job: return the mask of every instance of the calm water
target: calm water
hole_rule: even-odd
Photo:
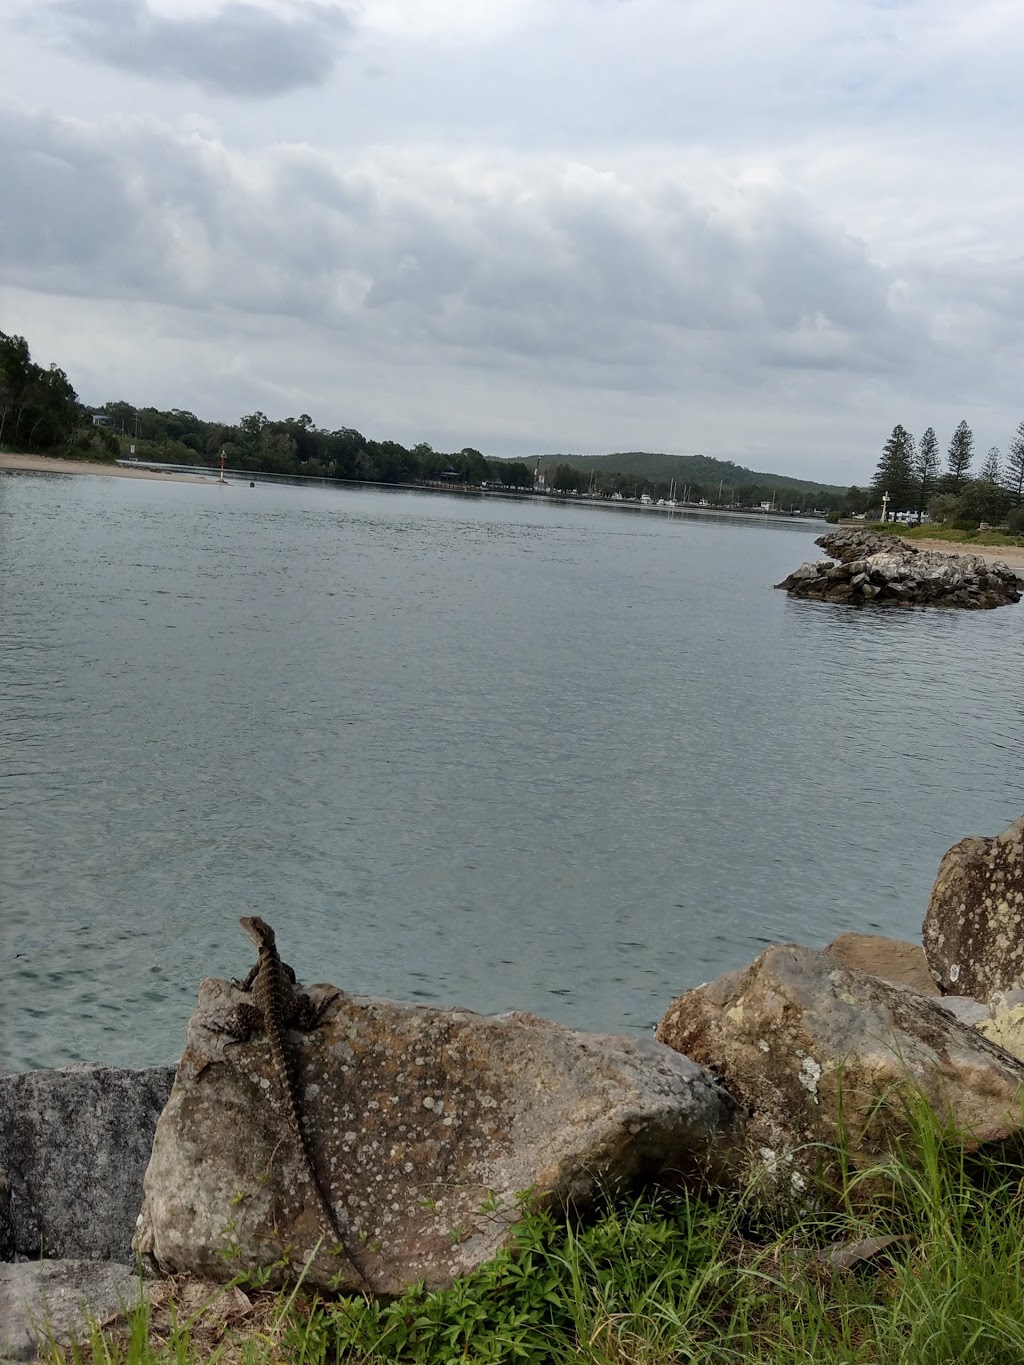
[[[81,1059],[141,1065],[175,1058],[200,976],[243,974],[251,955],[237,915],[265,913],[300,975],[363,992],[497,1010],[523,1007],[584,1028],[647,1029],[679,990],[747,961],[771,940],[821,945],[846,928],[916,935],[941,853],[966,833],[998,831],[1024,811],[1024,612],[886,615],[790,601],[770,585],[814,552],[811,529],[359,490],[195,486],[85,477],[0,475],[0,894],[0,1066],[40,1066]]]

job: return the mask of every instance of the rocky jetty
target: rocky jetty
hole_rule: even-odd
[[[972,609],[989,609],[1021,601],[1023,583],[1004,561],[988,562],[980,555],[959,555],[920,550],[899,538],[853,529],[845,529],[819,537],[816,542],[831,558],[803,564],[776,586],[797,597],[853,604],[904,607],[930,606]]]

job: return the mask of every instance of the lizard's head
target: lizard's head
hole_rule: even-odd
[[[261,918],[254,916],[245,916],[240,918],[240,924],[259,950],[266,948],[274,949],[275,945],[275,937],[273,929]]]

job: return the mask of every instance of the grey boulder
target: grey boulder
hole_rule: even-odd
[[[297,1059],[299,1089],[318,1175],[344,1239],[340,1249],[329,1237],[313,1256],[323,1231],[301,1154],[286,1125],[279,1086],[265,1038],[234,1044],[220,1031],[243,996],[229,982],[203,981],[169,1104],[159,1120],[147,1175],[138,1249],[162,1271],[222,1280],[240,1271],[267,1269],[274,1284],[292,1279],[305,1262],[307,1283],[395,1295],[419,1280],[436,1289],[489,1260],[506,1243],[525,1203],[586,1206],[604,1185],[620,1185],[661,1170],[683,1175],[706,1161],[709,1148],[735,1111],[729,1097],[695,1063],[650,1039],[579,1033],[525,1013],[494,1017],[339,994],[326,987],[308,988],[316,1003],[334,996],[315,1032],[288,1034]]]
[[[971,837],[958,842],[943,857],[923,924],[923,945],[932,972],[944,993],[964,994],[986,1002],[995,994],[1024,985],[1024,816],[995,838]]]
[[[67,1068],[0,1075],[0,1233],[5,1240],[4,1257],[92,1259],[133,1262],[131,1243],[142,1200],[142,1184],[157,1120],[170,1092],[174,1070],[168,1067],[137,1070],[78,1065]]]

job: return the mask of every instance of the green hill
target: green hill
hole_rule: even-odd
[[[823,482],[803,480],[778,474],[752,471],[734,463],[702,455],[685,456],[637,451],[613,453],[601,456],[581,456],[554,454],[542,457],[541,463],[545,468],[566,464],[585,473],[617,473],[655,480],[675,479],[679,483],[697,484],[709,487],[720,483],[727,489],[753,486],[764,489],[789,490],[804,493],[819,492],[834,497],[845,492],[844,488]]]

